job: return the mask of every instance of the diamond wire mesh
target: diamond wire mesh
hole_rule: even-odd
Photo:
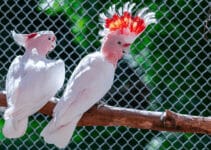
[[[158,25],[152,25],[136,40],[131,49],[131,55],[126,56],[120,61],[116,72],[115,81],[113,87],[102,100],[111,105],[139,109],[143,109],[157,111],[161,111],[168,109],[181,113],[204,116],[211,116],[210,91],[210,3],[205,0],[198,1],[196,0],[183,0],[169,1],[143,0],[140,2],[136,1],[137,5],[134,10],[148,6],[152,11],[156,12],[156,17],[158,20]],[[120,6],[126,1],[107,1],[81,0],[77,1],[65,0],[43,0],[39,1],[33,0],[28,1],[18,0],[9,0],[7,1],[0,1],[0,43],[1,47],[0,60],[0,89],[3,90],[5,86],[5,78],[9,65],[15,56],[23,54],[23,49],[15,44],[11,37],[10,30],[15,30],[16,32],[27,33],[40,30],[53,30],[57,37],[57,46],[55,50],[49,54],[48,58],[55,59],[60,58],[64,60],[66,65],[66,82],[73,70],[83,56],[94,51],[99,50],[100,46],[98,31],[100,27],[98,19],[99,13],[104,12],[113,2]],[[120,127],[78,127],[67,149],[73,148],[78,149],[146,149],[150,150],[159,149],[208,149],[211,145],[211,137],[207,135],[166,132],[161,132]],[[40,138],[39,134],[50,118],[41,114],[34,114],[30,119],[29,126],[26,134],[22,138],[9,140],[4,138],[0,131],[0,149],[57,149],[56,147],[47,144]],[[3,119],[0,119],[0,126],[3,127]],[[57,95],[59,98],[62,93],[62,89]]]

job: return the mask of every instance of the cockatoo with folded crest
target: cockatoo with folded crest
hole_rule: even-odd
[[[3,129],[3,133],[5,137],[10,138],[17,138],[23,136],[27,128],[28,117],[36,112],[40,109],[47,103],[49,99],[53,97],[56,93],[62,86],[64,81],[65,75],[65,71],[64,62],[61,60],[50,60],[45,57],[47,53],[55,48],[56,44],[56,39],[55,34],[51,31],[41,31],[36,33],[26,34],[18,34],[12,31],[12,35],[17,44],[25,48],[25,52],[23,56],[17,56],[12,62],[9,69],[6,79],[6,91],[8,107],[4,114],[5,123]]]
[[[40,134],[42,135],[47,143],[51,143],[56,145],[57,147],[62,148],[66,147],[68,143],[71,138],[75,128],[78,122],[84,113],[104,96],[112,86],[116,67],[118,61],[123,57],[123,53],[128,51],[130,46],[134,41],[146,28],[150,24],[156,22],[155,13],[151,12],[148,12],[148,8],[141,9],[134,17],[132,14],[132,10],[135,5],[134,3],[130,4],[128,1],[122,8],[120,8],[116,12],[116,5],[111,6],[106,14],[100,14],[103,24],[104,30],[99,32],[103,36],[102,45],[100,52],[96,52],[89,54],[83,58],[75,69],[70,78],[65,89],[64,94],[54,109],[53,118]]]

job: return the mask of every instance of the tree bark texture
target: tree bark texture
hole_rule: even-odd
[[[206,117],[186,115],[180,114],[167,110],[164,112],[159,112],[140,110],[109,106],[107,105],[95,105],[85,113],[79,122],[77,126],[124,126],[134,128],[147,129],[160,131],[183,132],[196,133],[207,134],[211,134],[211,117]],[[43,108],[39,110],[39,112],[48,115],[52,116],[53,110],[56,104],[55,102],[49,101]],[[6,96],[5,92],[0,92],[0,106],[7,107]]]

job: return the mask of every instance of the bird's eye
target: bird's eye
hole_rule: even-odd
[[[118,41],[117,44],[121,45],[121,41]]]
[[[51,40],[51,37],[48,37],[48,40]]]

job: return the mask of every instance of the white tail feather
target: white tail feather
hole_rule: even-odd
[[[22,136],[23,136],[26,131],[27,128],[28,118],[23,118],[25,119],[17,120],[13,119],[9,119],[5,120],[4,126],[2,130],[5,137],[10,138],[18,138]]]
[[[81,116],[77,116],[79,117],[76,117],[70,122],[63,126],[56,127],[58,126],[55,125],[55,121],[52,119],[48,124],[43,130],[41,133],[41,136],[44,138],[45,142],[50,143],[48,144],[53,144],[60,148],[65,148],[68,144],[71,138],[79,120],[80,120]]]

